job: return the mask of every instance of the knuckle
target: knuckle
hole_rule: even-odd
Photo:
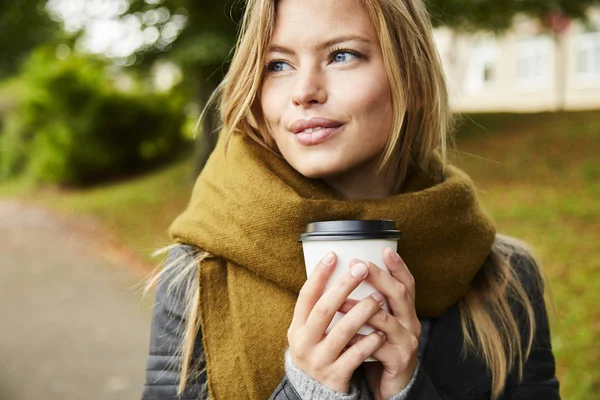
[[[415,318],[414,326],[415,328],[415,336],[416,338],[420,338],[422,333],[422,328],[420,323],[418,319]]]
[[[289,351],[291,356],[294,361],[301,360],[302,360],[304,352],[303,352],[295,342],[290,342],[289,347]]]
[[[326,318],[331,312],[330,307],[326,304],[323,302],[317,302],[312,312],[318,317],[321,318]]]
[[[382,309],[380,309],[375,315],[375,316],[380,322],[385,324],[386,323],[389,321],[390,314],[386,311]]]
[[[400,282],[397,282],[395,286],[395,289],[398,294],[402,297],[404,297],[408,296],[408,292],[406,286]]]
[[[312,369],[322,375],[327,372],[327,367],[329,364],[329,360],[325,356],[325,352],[320,351],[318,352],[313,352],[310,358],[310,364]]]
[[[370,356],[374,349],[379,343],[374,340],[362,340],[354,346],[355,350],[355,354],[357,359],[363,360]],[[378,336],[380,335],[375,335]]]
[[[419,340],[415,337],[411,336],[407,348],[408,351],[405,352],[405,356],[407,363],[412,357],[412,356],[418,352],[419,342]]]
[[[291,337],[289,340],[289,345],[290,353],[294,355],[304,354],[303,347],[303,343],[299,340],[295,339],[295,337]]]
[[[376,277],[379,276],[382,271],[378,266],[371,262],[366,263],[368,264],[369,274]]]
[[[340,324],[337,331],[336,332],[336,339],[335,337],[336,342],[340,340],[337,339],[338,336],[348,337],[346,336],[352,336],[354,333],[352,327],[346,324]]]
[[[407,351],[407,349],[403,349],[399,350],[398,355],[396,358],[399,361],[396,365],[397,371],[393,371],[395,375],[407,365],[410,363],[411,356],[410,351]]]
[[[417,351],[419,346],[419,342],[418,338],[414,337],[411,337],[411,349],[415,352]]]

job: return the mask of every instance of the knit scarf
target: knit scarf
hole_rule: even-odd
[[[196,182],[187,208],[173,223],[169,232],[173,241],[196,246],[213,255],[199,263],[199,314],[206,360],[209,392],[212,399],[268,399],[284,375],[284,354],[288,345],[286,333],[291,321],[298,293],[306,279],[302,248],[298,240],[307,223],[315,221],[354,219],[392,219],[403,234],[397,249],[416,280],[416,307],[419,317],[437,317],[466,294],[470,283],[490,252],[495,236],[494,225],[479,204],[473,183],[465,173],[452,166],[447,168],[445,181],[438,182],[424,174],[413,176],[401,194],[381,199],[361,200],[339,200],[321,180],[308,179],[297,172],[282,158],[242,136],[233,136],[227,152],[223,137]]]

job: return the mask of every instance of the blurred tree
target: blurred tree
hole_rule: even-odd
[[[184,75],[189,81],[192,93],[200,107],[204,108],[209,98],[221,81],[228,68],[228,57],[235,41],[238,22],[243,12],[244,2],[216,0],[167,0],[163,1],[133,0],[129,13],[138,13],[143,21],[154,22],[153,12],[168,13],[173,16],[181,15],[186,17],[186,25],[173,42],[165,43],[165,37],[169,38],[168,22],[160,27],[160,36],[153,45],[141,50],[143,60],[141,66],[148,66],[158,59],[166,59],[174,62],[183,69]],[[207,110],[201,126],[201,134],[197,137],[194,176],[202,169],[216,143],[218,127],[217,110]]]
[[[0,79],[15,73],[32,50],[39,45],[53,40],[61,34],[59,25],[49,17],[45,9],[46,0],[0,0]]]
[[[106,67],[105,63],[89,56],[75,53],[62,59],[56,58],[54,46],[39,46],[24,64],[18,77],[21,91],[20,107],[8,115],[5,128],[0,136],[0,147],[3,151],[0,160],[0,180],[22,175],[39,182],[64,185],[85,185],[136,173],[153,166],[160,165],[178,155],[183,143],[181,134],[184,117],[183,108],[184,100],[178,91],[158,93],[146,90],[141,85],[126,91],[117,83],[122,76]]]

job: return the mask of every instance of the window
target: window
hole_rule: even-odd
[[[588,83],[600,82],[600,32],[587,32],[581,34],[579,37],[578,59],[577,74],[578,78],[581,82]]]
[[[496,56],[497,56],[497,48],[495,42],[490,39],[485,41],[481,41],[474,45],[471,51],[468,63],[466,75],[465,86],[466,91],[471,94],[483,94],[490,87],[494,80]]]
[[[553,58],[554,44],[551,38],[542,36],[523,40],[517,44],[517,85],[521,91],[534,91],[547,89],[551,87],[553,69]]]

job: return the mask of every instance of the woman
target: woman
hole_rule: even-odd
[[[154,280],[159,282],[151,337],[151,348],[144,399],[199,398],[234,399],[559,399],[539,268],[520,241],[496,234],[493,223],[480,207],[470,178],[446,162],[446,141],[451,119],[443,73],[433,42],[429,20],[421,0],[249,0],[230,70],[219,90],[223,128],[219,144],[197,182],[189,206],[170,228],[172,238],[167,265]],[[329,252],[307,280],[298,237],[308,222],[345,219],[394,219],[403,233],[397,252],[387,249],[382,256],[391,273],[383,273],[365,260],[354,260],[343,280],[322,293],[337,256]],[[379,291],[360,302],[346,300],[350,292],[364,279]],[[328,335],[324,332],[337,309],[346,314]],[[366,337],[355,334],[365,322],[377,330]],[[380,308],[384,297],[390,302],[390,314]],[[370,355],[379,361],[362,363]]]

